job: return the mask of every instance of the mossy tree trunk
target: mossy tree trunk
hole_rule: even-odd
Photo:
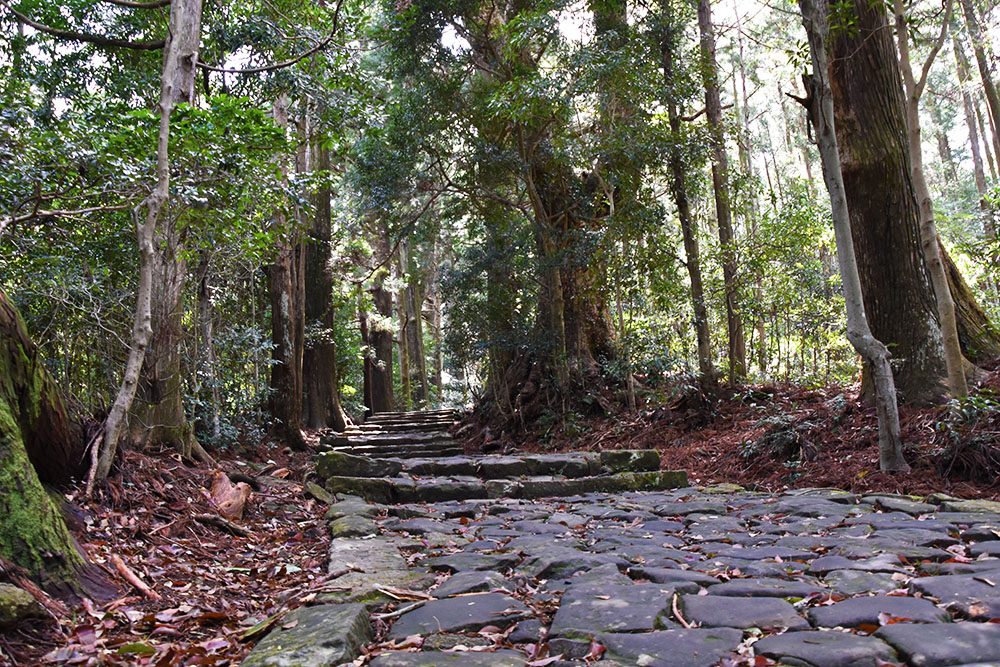
[[[79,436],[70,425],[61,398],[45,368],[17,310],[4,294],[0,291],[0,555],[24,568],[49,592],[61,596],[84,593],[81,575],[88,565],[72,538],[56,505],[43,486],[39,474],[58,477],[68,473],[79,460]]]

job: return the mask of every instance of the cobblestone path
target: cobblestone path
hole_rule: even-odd
[[[407,479],[401,490],[447,484],[486,485],[469,475],[427,479],[412,470],[433,473],[435,462],[398,462],[373,482],[378,503],[340,494],[328,513],[334,535],[329,570],[358,569],[332,581],[341,588],[316,600],[324,604],[295,611],[250,654],[246,665],[333,665],[355,661],[381,667],[420,665],[662,665],[668,667],[777,664],[846,667],[886,665],[1000,665],[1000,623],[988,622],[1000,616],[1000,503],[943,497],[859,496],[835,490],[794,491],[780,494],[754,493],[730,486],[565,494],[561,497],[523,497],[527,479],[505,481],[520,497],[474,497],[407,503],[382,481]],[[454,459],[481,471],[482,458]],[[598,480],[630,472],[605,473],[575,478]],[[561,474],[550,480],[575,482]]]

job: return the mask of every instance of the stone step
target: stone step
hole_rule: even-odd
[[[460,501],[481,499],[518,498],[530,499],[575,496],[588,493],[611,493],[648,490],[666,490],[688,486],[686,471],[657,471],[652,472],[617,473],[610,475],[584,477],[572,479],[556,479],[549,477],[533,477],[517,480],[502,480],[448,479],[436,478],[415,480],[401,477],[386,478],[333,476],[326,479],[325,489],[332,493],[358,496],[368,501],[385,504],[398,503]]]
[[[426,422],[401,424],[391,423],[363,424],[350,426],[340,434],[347,435],[373,433],[414,432],[437,431],[446,431],[450,429],[453,423],[451,422],[438,422]],[[329,433],[337,433],[334,431],[329,431]]]
[[[342,446],[398,445],[403,444],[420,444],[436,442],[452,441],[451,435],[443,431],[434,431],[430,432],[408,433],[392,433],[358,436],[346,436],[339,434],[326,434],[320,437],[321,444],[337,447]]]
[[[408,445],[396,445],[364,446],[354,447],[350,446],[332,447],[326,451],[340,452],[362,457],[375,458],[397,458],[402,459],[436,457],[449,457],[461,455],[463,451],[459,445],[448,442]]]
[[[384,419],[403,418],[410,418],[441,417],[457,417],[458,413],[455,409],[441,409],[437,410],[430,410],[399,412],[392,412],[374,413],[368,417],[368,421]]]

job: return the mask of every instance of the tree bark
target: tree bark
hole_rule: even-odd
[[[399,365],[401,396],[397,397],[397,402],[400,409],[405,410],[411,409],[412,401],[412,392],[409,347],[409,319],[406,306],[407,296],[407,287],[405,283],[406,270],[405,263],[407,241],[405,239],[400,242],[397,252],[397,276],[401,286],[396,295],[396,314],[399,325],[397,344],[397,356]]]
[[[849,340],[870,367],[875,383],[875,397],[879,429],[879,464],[882,471],[907,473],[910,469],[903,456],[895,386],[887,347],[872,335],[866,317],[860,276],[852,242],[851,222],[835,127],[833,95],[830,88],[826,49],[828,41],[827,0],[799,0],[804,26],[808,35],[813,71],[811,77],[804,77],[807,89],[806,105],[815,131],[822,162],[824,178],[830,196],[838,259],[847,313]]]
[[[724,277],[727,319],[730,382],[736,383],[746,378],[746,350],[738,296],[737,271],[738,266],[735,247],[729,187],[728,158],[726,151],[715,50],[714,26],[712,22],[710,0],[698,0],[698,17],[706,103],[706,116],[712,135],[712,176]]]
[[[902,88],[896,55],[884,5],[854,0],[853,6],[857,19],[851,30],[840,30],[831,37],[830,77],[841,166],[850,213],[852,233],[867,316],[874,337],[888,346],[893,355],[896,384],[901,399],[908,402],[937,402],[946,392],[946,369],[936,304],[921,244],[919,216],[911,180]],[[871,391],[871,378],[866,376],[865,391]]]
[[[216,355],[214,343],[214,307],[212,303],[211,258],[208,250],[201,250],[198,271],[198,312],[199,348],[198,392],[203,406],[200,417],[200,429],[209,432],[212,442],[218,442],[221,433],[220,412],[220,396],[215,368],[216,364]]]
[[[308,448],[301,431],[302,391],[302,349],[299,343],[302,336],[302,321],[299,316],[301,297],[299,282],[297,257],[299,246],[297,235],[290,227],[284,212],[279,211],[274,214],[273,225],[276,230],[275,257],[267,272],[271,311],[272,347],[272,361],[270,377],[270,408],[275,436],[296,451],[304,451]],[[273,106],[274,121],[280,128],[288,125],[287,98],[282,94]]]
[[[953,6],[953,0],[946,0],[944,17],[940,34],[926,59],[919,80],[914,76],[910,55],[909,33],[903,0],[894,0],[895,17],[899,54],[899,63],[904,85],[906,122],[910,161],[910,174],[918,209],[921,244],[930,276],[936,302],[938,319],[940,324],[949,392],[956,398],[967,396],[968,390],[964,367],[967,363],[962,354],[956,321],[955,310],[942,257],[934,214],[933,202],[924,172],[919,105],[931,65],[945,40]]]
[[[696,223],[692,214],[688,197],[687,176],[682,151],[683,132],[678,107],[681,102],[676,95],[677,86],[674,62],[681,27],[675,24],[670,0],[661,0],[662,22],[660,40],[661,67],[663,71],[668,119],[672,135],[671,150],[668,157],[671,190],[675,203],[682,233],[686,259],[685,264],[690,281],[690,289],[697,345],[697,352],[700,380],[704,388],[714,393],[717,386],[717,374],[712,358],[711,337],[705,300]]]
[[[972,43],[977,64],[980,74],[993,128],[998,128],[1000,128],[1000,96],[991,75],[991,66],[984,46],[988,41],[981,28],[979,15],[973,0],[960,0],[968,32]],[[995,129],[993,137],[994,155],[1000,156],[1000,139],[997,135]]]
[[[134,400],[147,350],[152,336],[152,300],[157,257],[154,239],[161,222],[161,211],[169,196],[170,173],[169,152],[170,118],[173,108],[178,102],[193,99],[194,77],[200,41],[202,0],[177,0],[171,4],[161,77],[161,91],[158,105],[159,123],[156,165],[156,185],[134,213],[139,254],[139,275],[131,345],[120,387],[105,424],[105,432],[98,458],[86,487],[89,495],[94,481],[104,481],[109,474],[128,413]]]
[[[51,594],[63,597],[91,595],[84,577],[88,570],[88,564],[69,532],[58,508],[43,486],[41,476],[57,479],[72,471],[79,463],[80,435],[70,424],[61,398],[26,330],[18,311],[0,290],[0,490],[0,555],[22,567]]]
[[[992,216],[993,214],[987,197],[988,189],[980,143],[980,137],[975,110],[969,88],[971,78],[970,67],[956,29],[953,24],[952,29],[952,44],[956,67],[963,103],[963,109],[969,136],[969,145],[973,162],[975,181],[980,200],[980,208],[985,216],[984,225],[988,238],[992,238],[995,231]]]
[[[305,422],[312,428],[331,428],[342,432],[346,427],[346,419],[340,402],[336,344],[333,337],[336,324],[333,303],[334,276],[331,264],[331,191],[329,185],[324,185],[315,195],[315,210],[308,239],[304,243],[304,317],[309,334],[306,339],[303,355],[303,375]],[[327,172],[330,168],[330,150],[317,145],[317,170]]]
[[[392,293],[385,287],[385,280],[388,276],[388,269],[381,268],[375,273],[371,289],[372,299],[378,319],[368,321],[369,339],[374,356],[370,360],[371,402],[370,407],[374,413],[390,412],[394,410],[393,369],[393,337],[391,323],[393,312],[393,304]],[[388,228],[381,219],[377,224],[375,243],[376,248],[375,261],[385,266],[388,262],[391,249],[391,241]]]

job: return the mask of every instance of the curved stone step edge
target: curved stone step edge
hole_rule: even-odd
[[[386,504],[402,504],[420,502],[438,502],[480,499],[513,498],[531,499],[572,496],[590,493],[606,493],[663,490],[686,487],[688,483],[686,471],[657,471],[653,472],[617,473],[612,475],[558,480],[518,480],[458,481],[435,479],[417,481],[405,478],[331,477],[326,480],[325,489],[332,493],[358,496],[368,501]]]

